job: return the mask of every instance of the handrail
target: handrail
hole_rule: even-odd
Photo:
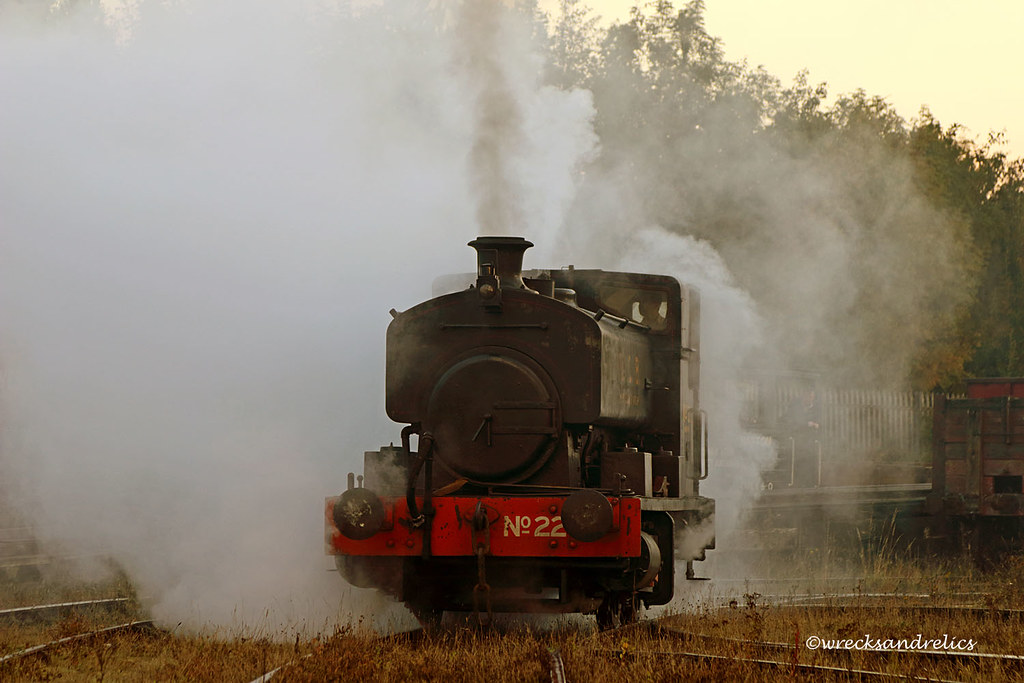
[[[791,445],[791,462],[790,473],[791,477],[788,486],[793,487],[795,484],[795,437],[789,437]]]
[[[819,440],[815,440],[817,447],[817,458],[818,462],[817,475],[817,480],[816,487],[821,487],[822,469],[822,442]]]
[[[697,478],[698,482],[708,478],[710,469],[709,466],[709,438],[707,413],[702,408],[699,412],[701,419],[701,436],[704,466],[703,464],[703,474]]]

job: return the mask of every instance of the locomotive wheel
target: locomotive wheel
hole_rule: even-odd
[[[623,591],[615,591],[607,594],[598,609],[596,616],[599,630],[606,630],[618,628],[636,622],[639,614],[639,599],[635,592]]]

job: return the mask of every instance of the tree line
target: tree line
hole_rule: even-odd
[[[1002,136],[992,133],[982,143],[967,136],[962,125],[941,123],[925,108],[908,120],[884,99],[860,90],[829,99],[827,84],[812,84],[803,72],[788,85],[763,69],[725,60],[721,40],[706,32],[702,0],[676,7],[668,0],[633,9],[629,19],[605,27],[580,0],[561,0],[559,16],[546,27],[547,82],[555,87],[591,91],[601,152],[586,170],[587,184],[614,180],[628,185],[634,220],[707,240],[718,250],[774,328],[769,340],[787,351],[787,362],[815,369],[835,369],[835,379],[859,384],[898,383],[920,389],[955,388],[969,377],[1024,375],[1024,164],[1002,152]]]

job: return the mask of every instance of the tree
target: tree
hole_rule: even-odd
[[[580,0],[559,0],[559,18],[552,30],[548,68],[548,81],[558,87],[568,89],[589,87],[599,67],[600,30],[598,26],[599,18]]]
[[[787,88],[768,72],[725,60],[720,41],[705,31],[702,0],[691,1],[678,10],[667,0],[657,0],[597,36],[595,20],[577,0],[562,0],[563,18],[555,27],[549,80],[563,87],[587,86],[593,93],[601,155],[589,168],[575,215],[589,230],[629,230],[652,224],[707,240],[718,250],[741,285],[755,296],[768,325],[767,340],[792,365],[832,371],[837,381],[868,386],[909,382],[920,388],[954,384],[969,375],[1024,374],[1024,177],[1020,162],[1010,162],[996,150],[997,139],[982,146],[964,138],[958,125],[944,128],[926,111],[909,123],[886,99],[859,90],[840,96],[829,106],[827,84],[810,84],[804,72]],[[586,204],[598,201],[615,211],[592,212]],[[607,202],[608,188],[614,188],[615,204]]]

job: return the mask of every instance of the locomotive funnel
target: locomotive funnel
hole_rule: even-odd
[[[478,270],[478,277],[496,276],[501,287],[518,289],[527,287],[522,278],[522,264],[524,251],[533,246],[532,242],[520,237],[482,236],[467,244],[477,250]]]

